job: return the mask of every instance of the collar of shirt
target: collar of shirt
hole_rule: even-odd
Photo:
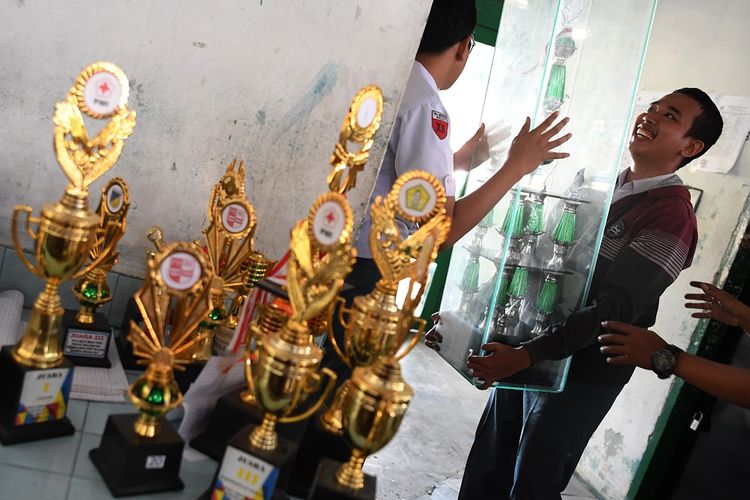
[[[639,179],[634,181],[626,182],[626,179],[629,169],[625,169],[618,177],[612,199],[611,203],[615,203],[624,197],[648,191],[660,187],[671,185],[682,185],[683,183],[680,177],[675,173],[666,174],[643,179]]]
[[[420,75],[435,91],[435,92],[439,92],[439,90],[434,79],[427,69],[423,65],[417,61],[415,61],[412,70],[412,72]]]

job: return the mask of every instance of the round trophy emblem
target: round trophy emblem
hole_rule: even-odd
[[[405,220],[421,224],[436,216],[443,207],[446,201],[444,189],[434,176],[424,171],[414,170],[400,176],[396,181],[388,197],[388,201],[397,213]]]
[[[342,206],[335,201],[327,201],[320,206],[315,214],[312,227],[315,238],[322,246],[330,246],[337,243],[346,225],[346,214]]]
[[[163,283],[168,287],[178,291],[184,291],[193,287],[202,278],[202,268],[200,263],[196,257],[189,253],[181,251],[177,251],[164,258],[160,264],[159,271]]]
[[[347,241],[350,237],[352,229],[353,217],[348,203],[345,197],[338,193],[330,192],[320,196],[313,205],[307,220],[309,237],[315,241],[320,249],[329,250]]]
[[[106,118],[115,114],[126,105],[129,92],[129,84],[127,78],[122,70],[114,64],[106,62],[99,62],[91,65],[84,69],[78,77],[75,86],[75,92],[79,108],[88,115],[94,118]]]
[[[382,113],[383,103],[383,98],[381,90],[375,86],[366,86],[359,91],[353,100],[350,110],[349,126],[353,134],[352,137],[353,141],[363,142],[372,138],[379,127]]]
[[[123,208],[125,200],[125,196],[123,188],[119,183],[112,183],[107,190],[105,197],[106,207],[109,212],[116,215]]]
[[[223,227],[228,232],[234,234],[244,231],[248,226],[250,220],[250,216],[244,206],[239,203],[230,203],[222,209],[222,215],[221,213]]]
[[[362,102],[357,113],[357,123],[360,128],[365,128],[371,125],[377,115],[378,107],[377,103],[374,97],[369,97]]]

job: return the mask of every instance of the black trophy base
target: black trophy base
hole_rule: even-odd
[[[270,500],[289,500],[286,491],[298,447],[297,443],[280,435],[278,439],[278,445],[274,450],[266,451],[253,448],[250,444],[250,435],[258,426],[250,423],[244,427],[229,440],[221,463],[212,482],[210,489],[199,498],[204,499],[213,498],[214,489],[218,486],[222,479],[223,472],[233,470],[231,463],[226,463],[229,459],[229,449],[234,448],[233,452],[239,452],[239,457],[234,458],[240,460],[245,468],[254,462],[260,460],[278,470],[278,474]],[[238,475],[230,473],[228,479],[234,479]],[[255,485],[256,488],[262,485]]]
[[[107,368],[111,368],[111,363],[108,357],[109,346],[112,336],[112,329],[103,313],[95,313],[93,324],[81,323],[76,320],[77,310],[65,310],[62,320],[62,328],[64,333],[63,350],[65,357],[78,366],[85,366]]]
[[[132,426],[139,415],[129,414],[109,415],[99,447],[91,450],[89,455],[113,496],[117,497],[159,492],[180,490],[185,486],[179,477],[179,472],[184,446],[184,442],[164,417],[160,418],[160,426],[158,434],[153,438],[145,438],[136,434]]]
[[[240,397],[245,388],[233,391],[219,398],[211,414],[206,430],[191,441],[190,446],[217,461],[221,460],[228,442],[236,434],[249,423],[259,425],[262,421],[262,412],[258,406],[244,403]]]
[[[262,422],[263,414],[258,406],[244,403],[241,398],[241,394],[247,388],[242,388],[231,392],[219,398],[211,414],[206,430],[191,441],[190,446],[217,461],[221,460],[228,442],[236,434],[249,423],[258,425]],[[307,427],[307,421],[285,424],[277,426],[277,432],[286,439],[299,443],[302,438]]]
[[[0,444],[8,445],[70,435],[74,434],[75,429],[66,415],[59,419],[43,422],[15,425],[16,418],[26,377],[30,372],[44,372],[48,370],[34,368],[19,364],[12,356],[14,345],[3,346],[0,352],[0,378],[3,382],[0,388]],[[68,369],[72,371],[73,365],[64,358],[62,364],[50,370]],[[68,402],[66,397],[65,403],[67,407]]]
[[[330,459],[324,458],[319,465],[309,494],[306,500],[374,500],[376,497],[376,477],[371,475],[365,474],[365,482],[363,488],[356,490],[339,485],[336,479],[335,474],[337,470],[342,464]]]

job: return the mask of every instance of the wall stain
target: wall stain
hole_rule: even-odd
[[[621,453],[622,444],[624,439],[622,434],[610,429],[606,429],[604,438],[605,450],[605,457],[609,458],[617,456]]]
[[[176,166],[176,162],[173,162],[171,167],[171,171],[175,171],[177,170]]]
[[[197,41],[195,41],[191,43],[194,47],[203,48],[204,48],[208,45],[206,43]]]
[[[357,5],[355,13],[355,20],[360,18],[359,17],[361,16],[362,10],[360,6],[358,5]]]
[[[260,125],[265,125],[266,119],[266,115],[264,110],[260,109],[256,114],[256,118]]]
[[[339,66],[332,62],[328,62],[318,73],[313,84],[308,91],[304,93],[300,99],[290,107],[290,111],[282,118],[279,130],[279,135],[285,135],[292,127],[301,129],[311,113],[324,98],[331,93],[338,81],[339,71]]]

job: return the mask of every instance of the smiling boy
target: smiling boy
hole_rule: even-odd
[[[573,355],[566,388],[559,394],[493,390],[479,424],[465,470],[459,499],[481,500],[486,498],[543,499],[560,498],[591,436],[632,374],[634,367],[608,365],[596,342],[604,320],[622,321],[644,327],[653,326],[661,294],[691,262],[697,239],[697,226],[689,193],[675,171],[705,153],[718,140],[723,124],[718,108],[702,90],[685,87],[661,98],[638,116],[633,127],[629,147],[634,165],[619,175],[611,203],[587,305],[569,316],[563,323],[516,348],[494,343],[484,345],[487,356],[470,356],[467,365],[488,387],[494,382],[547,359],[560,359]]]

